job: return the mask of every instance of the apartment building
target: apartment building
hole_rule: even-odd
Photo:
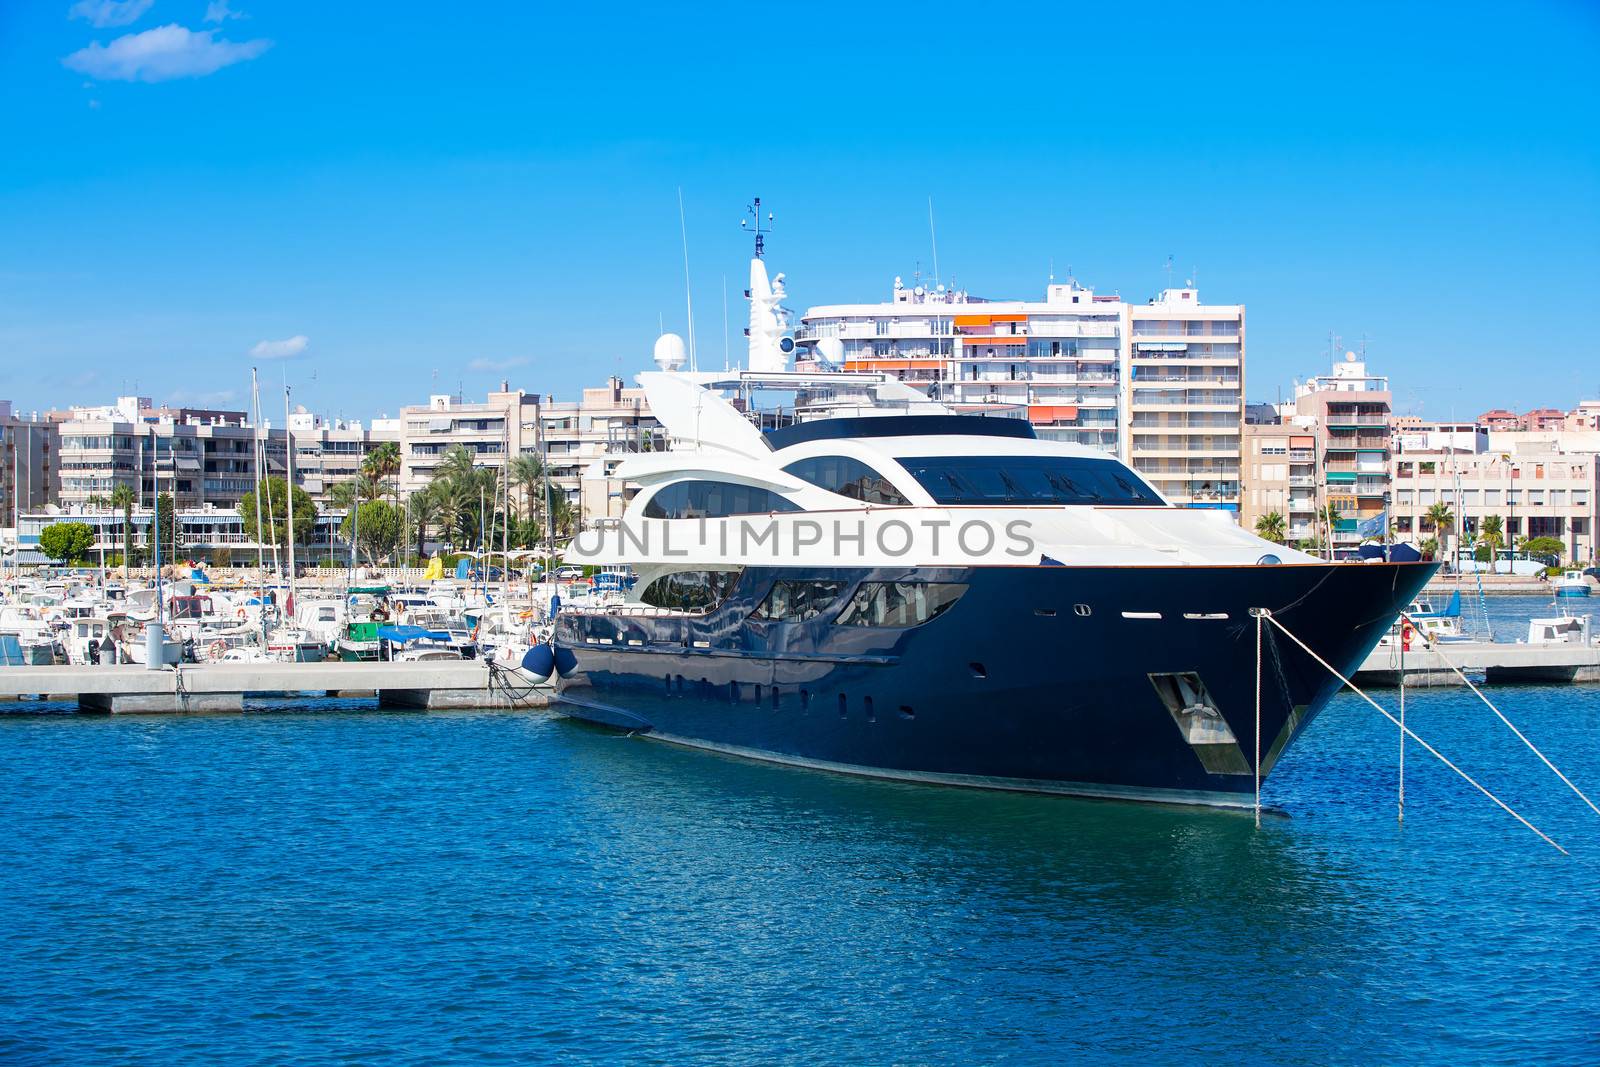
[[[906,286],[897,278],[889,302],[815,306],[804,314],[795,335],[800,363],[887,372],[961,411],[1010,406],[1024,411],[1040,437],[1101,448],[1132,464],[1175,503],[1237,510],[1239,498],[1240,427],[1243,413],[1244,310],[1241,305],[1203,305],[1195,288],[1167,289],[1147,304],[1131,304],[1116,295],[1099,294],[1073,280],[1047,286],[1043,301],[991,300],[964,291]]]
[[[1365,360],[1348,351],[1342,361],[1335,361],[1329,374],[1316,376],[1296,386],[1293,421],[1313,433],[1315,441],[1317,489],[1323,506],[1337,513],[1328,534],[1335,557],[1354,555],[1362,539],[1383,535],[1387,520],[1391,473],[1390,465],[1392,397],[1387,377],[1369,374]]]
[[[1259,519],[1275,513],[1282,517],[1285,539],[1290,544],[1316,540],[1319,535],[1315,519],[1320,500],[1315,430],[1289,422],[1273,421],[1245,424],[1242,434],[1242,477],[1239,521],[1247,529],[1254,530]]]
[[[19,514],[55,501],[59,491],[59,437],[55,423],[36,414],[23,415],[14,411],[12,401],[0,401],[0,526],[16,528]]]
[[[140,503],[148,503],[158,491],[172,494],[178,509],[235,508],[244,495],[253,491],[257,478],[257,437],[265,459],[265,475],[282,477],[287,469],[287,439],[284,428],[265,421],[258,431],[242,411],[156,407],[146,397],[121,397],[111,406],[75,408],[63,414],[60,424],[60,504],[69,509],[107,498],[119,483],[133,487]],[[364,427],[360,422],[328,422],[303,410],[289,417],[296,450],[295,481],[320,503],[333,484],[354,475],[365,455],[381,441],[398,439],[395,431]]]
[[[467,449],[476,465],[502,471],[509,457],[524,453],[547,457],[552,491],[563,493],[585,520],[618,516],[633,490],[620,484],[607,487],[615,462],[597,465],[604,456],[664,447],[663,427],[650,413],[642,389],[624,386],[620,378],[613,377],[603,386],[586,388],[577,402],[556,402],[554,398],[511,389],[507,383],[478,403],[447,395],[432,395],[427,404],[404,408],[398,421],[402,455],[401,493],[408,495],[428,486],[447,452],[458,445]]]
[[[1448,552],[1469,541],[1489,515],[1499,515],[1508,540],[1513,543],[1525,537],[1553,537],[1564,543],[1568,560],[1591,561],[1596,558],[1597,501],[1600,497],[1600,455],[1552,450],[1546,442],[1530,441],[1521,449],[1509,452],[1450,449],[1407,449],[1393,455],[1393,510],[1396,538],[1417,541],[1438,535],[1426,513],[1439,502],[1450,507],[1456,527],[1441,550]]]

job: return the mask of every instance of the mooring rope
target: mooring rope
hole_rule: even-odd
[[[1564,855],[1570,855],[1565,849],[1527,819],[1517,812],[1484,786],[1478,782],[1396,718],[1278,621],[1268,609],[1255,609],[1318,663],[1342,682],[1382,715],[1432,755],[1547,843]]]
[[[1436,640],[1423,635],[1424,642],[1479,698],[1520,740],[1596,814],[1600,816],[1600,808],[1545,756],[1543,752],[1530,741],[1466,675],[1461,669],[1446,657]],[[1414,626],[1414,620],[1403,612],[1401,617]],[[1417,633],[1422,634],[1421,628],[1417,627]]]

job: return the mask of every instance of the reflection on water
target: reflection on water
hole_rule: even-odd
[[[55,716],[0,716],[0,781],[6,781],[8,834],[0,835],[0,893],[28,904],[0,918],[9,978],[0,988],[0,1059],[210,1061],[245,1048],[261,1059],[596,1060],[1057,1062],[1075,1057],[1210,1063],[1594,1058],[1595,1015],[1586,995],[1600,971],[1595,819],[1453,693],[1434,691],[1412,701],[1415,726],[1505,792],[1578,854],[1565,861],[1414,752],[1407,828],[1393,824],[1394,744],[1373,713],[1341,697],[1283,762],[1266,799],[1291,814],[1256,829],[1247,815],[885,783],[752,763],[519,714],[389,714],[356,704],[330,715],[265,706],[244,717],[94,720]],[[1506,709],[1576,778],[1600,778],[1600,713],[1591,690],[1508,689]]]

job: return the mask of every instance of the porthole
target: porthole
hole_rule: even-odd
[[[1092,609],[1089,604],[1078,603],[1074,605],[1074,613],[1081,617],[1089,617],[1092,613]]]
[[[901,718],[907,720],[913,720],[915,717],[915,713],[912,707],[908,705],[900,705],[898,709],[898,713]]]
[[[974,661],[969,663],[969,668],[973,676],[980,679],[986,679],[988,675],[984,663]]]

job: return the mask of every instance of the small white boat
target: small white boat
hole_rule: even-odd
[[[1581,570],[1566,570],[1559,579],[1555,579],[1552,583],[1556,598],[1575,598],[1588,597],[1590,593],[1590,585],[1587,577]]]
[[[1406,612],[1427,643],[1463,642],[1470,639],[1462,632],[1460,621],[1461,611],[1461,593],[1457,589],[1443,608],[1437,608],[1431,600],[1422,598],[1412,601]],[[1395,626],[1380,641],[1380,646],[1395,646],[1399,641],[1399,627]]]
[[[1587,646],[1590,642],[1590,616],[1557,616],[1530,619],[1527,644],[1534,645],[1550,645],[1554,644]]]

